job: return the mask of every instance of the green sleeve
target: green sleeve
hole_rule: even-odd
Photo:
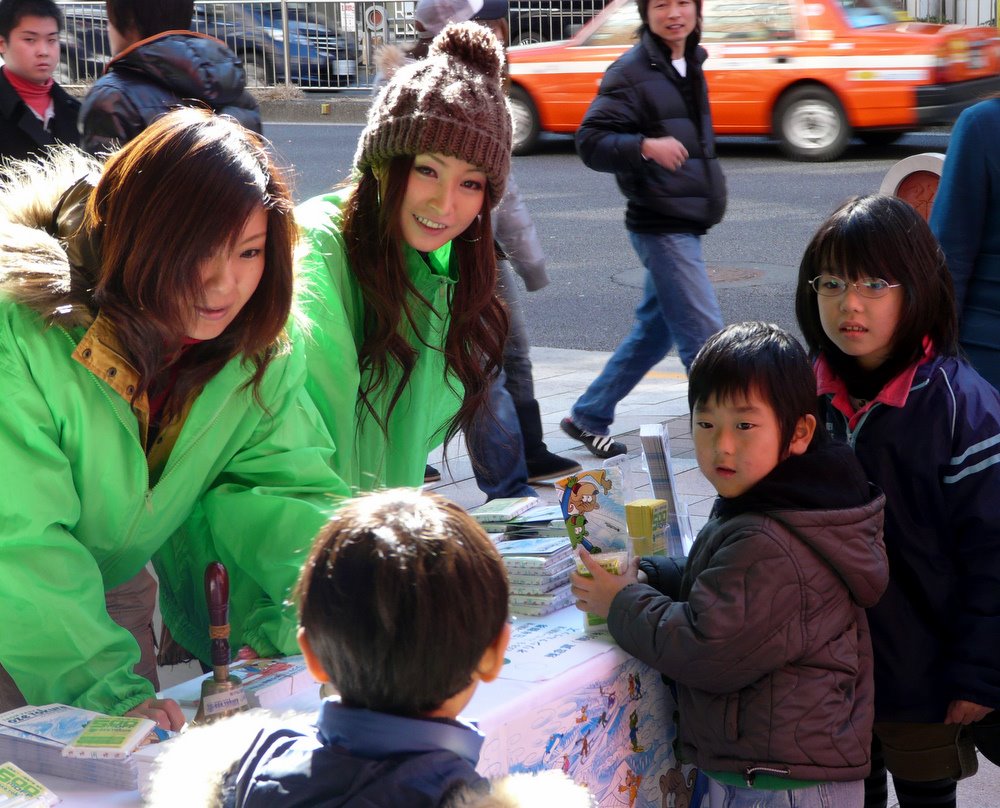
[[[58,702],[118,715],[155,694],[151,683],[131,672],[140,655],[133,636],[113,622],[106,612],[102,574],[92,553],[72,534],[84,506],[76,490],[69,461],[60,448],[59,427],[32,376],[24,354],[25,340],[14,336],[7,316],[0,323],[0,387],[3,391],[3,404],[0,408],[0,616],[0,660],[30,704]]]
[[[292,354],[279,363],[284,366],[272,392],[264,391],[270,414],[264,416],[249,442],[234,454],[200,504],[220,559],[230,571],[231,587],[230,613],[236,642],[250,645],[261,654],[296,653],[296,615],[289,597],[316,534],[339,503],[349,496],[348,488],[332,469],[333,452],[328,435],[303,387],[305,372],[301,342],[297,341]]]

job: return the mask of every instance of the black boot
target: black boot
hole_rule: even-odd
[[[528,471],[528,482],[531,483],[564,477],[581,470],[581,465],[573,459],[560,456],[549,451],[543,439],[543,433],[538,402],[533,399],[528,403],[514,403],[524,442],[525,458]]]

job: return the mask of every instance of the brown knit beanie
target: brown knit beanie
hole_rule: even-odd
[[[502,84],[503,49],[491,30],[475,23],[449,24],[433,41],[426,59],[401,67],[378,95],[369,110],[367,126],[360,137],[355,157],[355,167],[359,172],[397,156],[436,153],[458,158],[484,170],[487,176],[491,206],[498,204],[503,195],[509,171],[512,140],[512,124]]]

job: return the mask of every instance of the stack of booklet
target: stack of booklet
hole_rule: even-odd
[[[0,714],[0,761],[10,761],[29,772],[87,781],[125,790],[137,789],[139,781],[139,770],[133,750],[150,739],[153,722],[143,719],[113,718],[91,711],[59,704],[27,706]],[[96,720],[97,724],[87,733],[88,726]]]
[[[497,546],[505,564],[510,585],[510,613],[526,616],[541,616],[573,604],[573,597],[570,591],[569,573],[574,567],[574,560],[569,540],[564,536],[523,539],[514,539],[500,542]]]

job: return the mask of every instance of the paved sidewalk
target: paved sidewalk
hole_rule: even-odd
[[[689,422],[686,375],[679,359],[672,355],[656,366],[617,408],[613,434],[639,456],[638,430],[642,424],[667,421],[677,489],[688,508],[693,530],[697,532],[707,519],[715,496],[714,490],[701,474],[695,462]],[[536,398],[540,402],[545,437],[549,450],[573,457],[587,468],[598,468],[601,462],[579,444],[563,434],[558,425],[576,399],[603,367],[610,353],[537,347],[532,349]],[[448,465],[442,464],[440,450],[431,459],[442,471],[442,481],[429,487],[469,508],[485,502],[485,497],[476,486],[464,447],[459,440],[448,452]],[[959,783],[959,808],[1000,808],[1000,768],[980,757],[979,774]],[[536,486],[539,496],[553,504],[558,500],[552,486]],[[899,808],[894,793],[890,791],[889,808]]]

